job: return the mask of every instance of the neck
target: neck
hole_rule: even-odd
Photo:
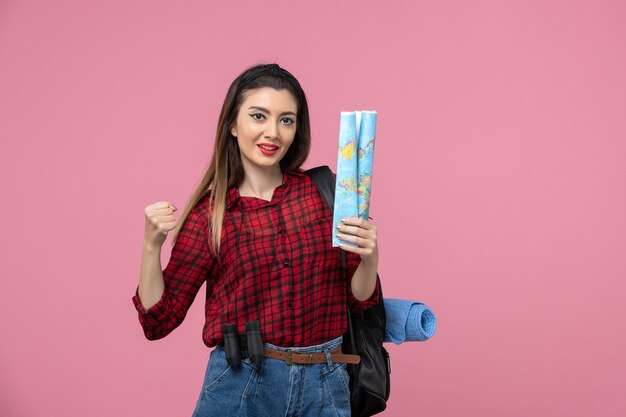
[[[275,167],[275,169],[267,170],[269,169],[249,168],[245,169],[244,179],[238,188],[241,196],[249,196],[259,198],[270,201],[273,195],[274,189],[282,184],[283,174],[279,167]]]

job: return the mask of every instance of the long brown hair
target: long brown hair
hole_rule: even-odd
[[[233,81],[228,90],[220,113],[211,162],[200,183],[191,196],[172,235],[172,244],[174,244],[179,231],[192,208],[196,205],[203,196],[209,193],[209,205],[208,224],[210,225],[209,246],[215,255],[219,257],[223,222],[225,213],[227,192],[230,187],[239,186],[245,177],[238,144],[230,130],[236,119],[241,105],[250,90],[266,87],[270,87],[278,90],[285,89],[292,93],[297,102],[297,110],[296,133],[293,142],[280,162],[281,170],[297,170],[307,158],[310,150],[310,126],[308,106],[305,94],[296,78],[290,73],[276,64],[263,64],[251,67],[244,71]]]

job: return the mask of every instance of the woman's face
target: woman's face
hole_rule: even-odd
[[[294,139],[296,133],[297,109],[297,101],[290,91],[284,89],[278,90],[268,87],[264,87],[248,91],[246,96],[240,107],[235,123],[231,128],[231,134],[236,137],[241,153],[244,170],[248,171],[252,168],[274,168],[279,166],[279,162],[287,152]]]

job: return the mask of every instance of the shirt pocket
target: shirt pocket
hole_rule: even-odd
[[[302,226],[302,241],[304,257],[304,262],[313,263],[321,263],[325,264],[340,261],[339,249],[332,246],[332,223],[333,219],[332,215],[323,215],[307,223]]]

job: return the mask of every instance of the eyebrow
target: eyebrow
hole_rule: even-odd
[[[250,105],[249,110],[257,110],[262,111],[268,114],[272,114],[271,113],[268,109],[258,106],[251,106]],[[289,111],[279,114],[282,116],[286,115],[290,115],[297,116],[296,113]]]

